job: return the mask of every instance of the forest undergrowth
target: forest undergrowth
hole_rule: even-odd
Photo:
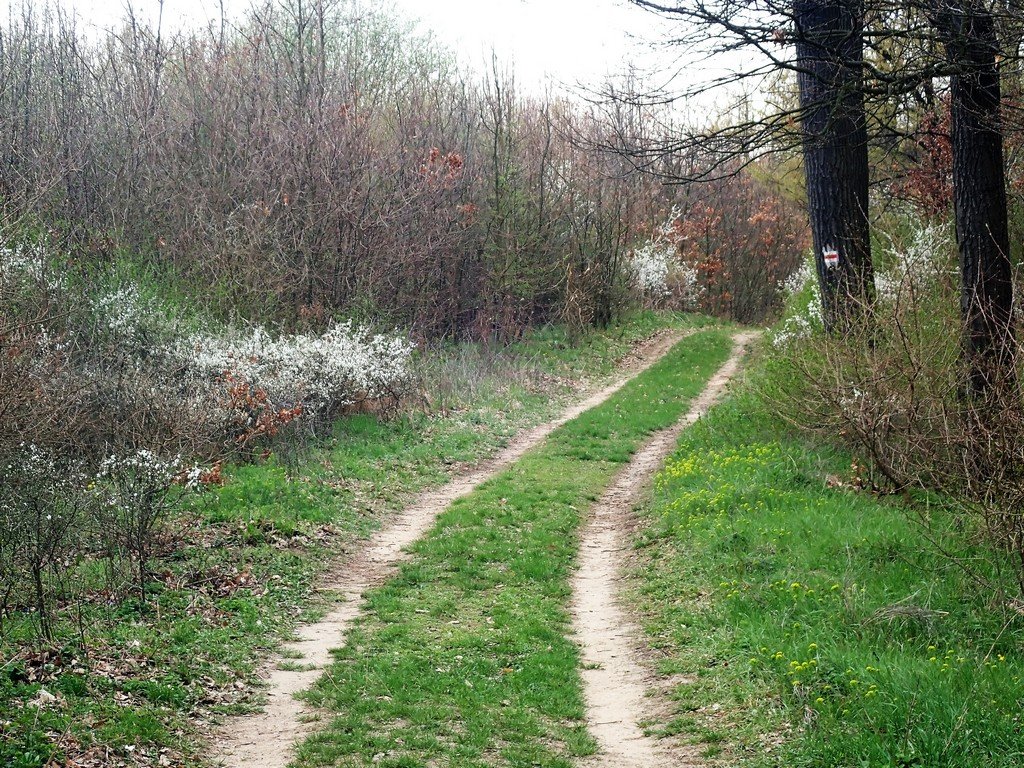
[[[642,509],[633,570],[633,592],[646,628],[646,639],[658,656],[657,673],[671,684],[672,715],[648,724],[654,732],[691,742],[713,764],[755,766],[1014,766],[1024,757],[1024,619],[1018,603],[999,596],[1014,593],[1013,569],[980,537],[939,504],[929,508],[927,530],[919,521],[919,511],[873,492],[864,469],[851,454],[793,434],[748,388],[723,404],[684,435],[677,451],[657,479],[652,501]]]
[[[806,271],[791,279],[791,311],[765,339],[739,390],[683,435],[640,513],[630,590],[672,701],[671,714],[650,721],[651,731],[689,744],[710,764],[753,766],[1013,766],[1024,758],[1024,626],[1019,577],[1019,418],[1013,401],[974,403],[964,395],[965,367],[958,351],[955,257],[948,230],[917,225],[881,254],[873,325],[859,333],[824,335],[814,278]],[[1001,409],[1000,426],[990,431],[975,431],[978,407]]]

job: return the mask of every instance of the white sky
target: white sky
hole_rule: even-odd
[[[360,0],[364,5],[397,12],[408,19],[420,19],[422,26],[433,31],[439,39],[454,49],[468,66],[483,67],[489,61],[492,47],[503,62],[513,62],[521,85],[532,90],[548,79],[571,87],[578,82],[593,86],[607,74],[620,73],[628,62],[642,67],[671,66],[674,56],[664,48],[654,51],[651,44],[661,38],[667,29],[666,23],[623,0]],[[164,25],[173,28],[206,24],[219,19],[221,0],[164,0]],[[83,25],[104,27],[121,19],[126,0],[49,0],[67,9],[75,9]],[[155,19],[159,0],[132,0],[138,15]],[[229,18],[248,7],[250,0],[222,0]],[[19,9],[23,0],[0,0],[0,11],[5,19],[9,8]]]
[[[649,65],[652,57],[650,42],[658,37],[653,28],[659,20],[622,0],[393,0],[412,17],[417,16],[443,40],[452,43],[470,65],[488,59],[492,45],[500,57],[514,62],[519,77],[528,88],[548,76],[569,85],[579,81],[591,84],[607,75],[619,72],[629,63]]]

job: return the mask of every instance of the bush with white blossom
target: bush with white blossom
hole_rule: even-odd
[[[133,564],[135,584],[143,595],[147,577],[147,567],[157,535],[163,524],[183,500],[184,495],[198,486],[203,473],[199,467],[187,466],[179,456],[164,459],[147,449],[140,449],[121,456],[109,455],[100,464],[93,490],[97,505],[96,516],[100,523],[100,535],[112,562],[118,561]]]
[[[790,298],[802,292],[806,286],[817,280],[817,277],[814,265],[811,260],[805,259],[798,268],[783,281],[780,286],[786,298]]]
[[[658,228],[653,237],[630,253],[629,269],[634,283],[647,300],[654,303],[659,303],[674,295],[682,309],[695,309],[703,289],[698,270],[692,265],[679,258],[679,240],[673,226],[681,214],[674,208],[670,213],[665,224]]]
[[[805,260],[801,266],[783,281],[781,286],[791,310],[771,337],[772,345],[777,349],[783,350],[799,340],[808,338],[824,328],[821,300],[814,264],[811,260]]]
[[[177,343],[172,354],[192,371],[208,382],[215,382],[228,373],[265,393],[272,403],[283,408],[301,405],[310,416],[321,416],[361,400],[401,395],[410,378],[409,362],[413,347],[407,339],[392,335],[372,334],[347,322],[334,325],[321,335],[301,334],[273,337],[263,327],[257,326],[243,333],[219,335],[197,334]]]
[[[44,242],[29,242],[25,241],[0,249],[0,284],[28,283],[45,288],[50,291],[57,291],[68,287],[64,276],[55,272],[48,260],[49,252]]]
[[[875,281],[877,299],[885,303],[895,303],[904,293],[924,290],[944,273],[955,274],[956,270],[950,258],[953,246],[948,227],[931,224],[918,227],[913,230],[908,244],[901,249],[893,246],[890,250],[891,263],[887,268],[876,270]]]
[[[128,282],[113,290],[105,291],[92,298],[91,307],[100,329],[123,341],[141,339],[148,325],[152,324],[156,318],[157,311],[153,303],[143,298],[138,285]]]
[[[669,291],[668,282],[668,277],[671,265],[676,258],[675,248],[672,244],[663,240],[651,240],[632,252],[630,262],[634,278],[638,287],[646,294],[653,297],[659,297],[667,295]]]
[[[91,415],[94,445],[119,450],[141,446],[169,446],[171,451],[213,459],[230,453],[254,455],[287,424],[323,427],[347,406],[366,399],[395,405],[410,387],[412,343],[402,335],[373,333],[350,322],[335,323],[322,333],[274,334],[261,325],[218,329],[212,321],[183,316],[130,279],[109,280],[100,275],[99,287],[89,288],[87,281],[61,279],[59,285],[49,278],[58,259],[50,245],[32,242],[0,250],[0,285],[7,296],[17,296],[18,311],[26,318],[14,327],[20,335],[19,360],[23,368],[33,361],[50,362],[40,370],[58,369],[71,380],[65,389],[76,392],[79,413]],[[46,305],[49,314],[40,321],[33,308]]]
[[[365,399],[396,404],[411,384],[412,343],[400,334],[373,333],[350,322],[335,323],[321,333],[275,334],[263,326],[227,327],[179,311],[141,283],[112,274],[87,274],[59,268],[61,257],[45,239],[0,249],[0,426],[0,623],[13,607],[37,615],[41,634],[49,635],[54,608],[74,587],[67,578],[84,559],[101,564],[111,594],[128,589],[145,598],[158,548],[172,542],[167,536],[188,495],[203,485],[220,482],[223,461],[265,456],[272,450],[285,459],[299,455],[307,437],[331,422],[346,407]],[[193,467],[195,459],[212,469]]]
[[[925,290],[944,274],[956,274],[951,258],[953,247],[948,227],[932,224],[920,226],[912,230],[908,244],[901,249],[891,245],[886,256],[887,265],[875,271],[876,301],[890,305],[904,299],[913,300],[913,293]],[[807,338],[823,327],[822,311],[814,262],[808,259],[780,285],[794,310],[788,315],[772,338],[773,345],[781,350],[797,340]]]
[[[50,599],[53,587],[47,574],[60,571],[73,554],[72,533],[83,521],[87,504],[81,492],[87,479],[82,464],[77,460],[59,456],[35,444],[23,444],[5,452],[7,457],[0,466],[0,616],[5,612],[8,597],[21,588],[32,595],[32,606],[44,636],[50,636]]]

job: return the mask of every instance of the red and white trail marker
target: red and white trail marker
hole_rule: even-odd
[[[823,257],[826,267],[830,269],[836,268],[839,264],[839,251],[833,248],[828,247],[823,250]]]

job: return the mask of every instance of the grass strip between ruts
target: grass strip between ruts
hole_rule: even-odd
[[[299,749],[299,765],[458,766],[569,766],[573,757],[594,752],[595,746],[585,727],[578,649],[567,636],[569,579],[577,554],[577,531],[586,512],[649,434],[674,423],[728,355],[732,344],[726,330],[700,332],[682,341],[668,355],[605,402],[557,430],[543,445],[443,513],[434,529],[413,548],[413,557],[392,580],[368,594],[367,610],[337,653],[337,661],[308,695],[313,703],[337,714]]]

